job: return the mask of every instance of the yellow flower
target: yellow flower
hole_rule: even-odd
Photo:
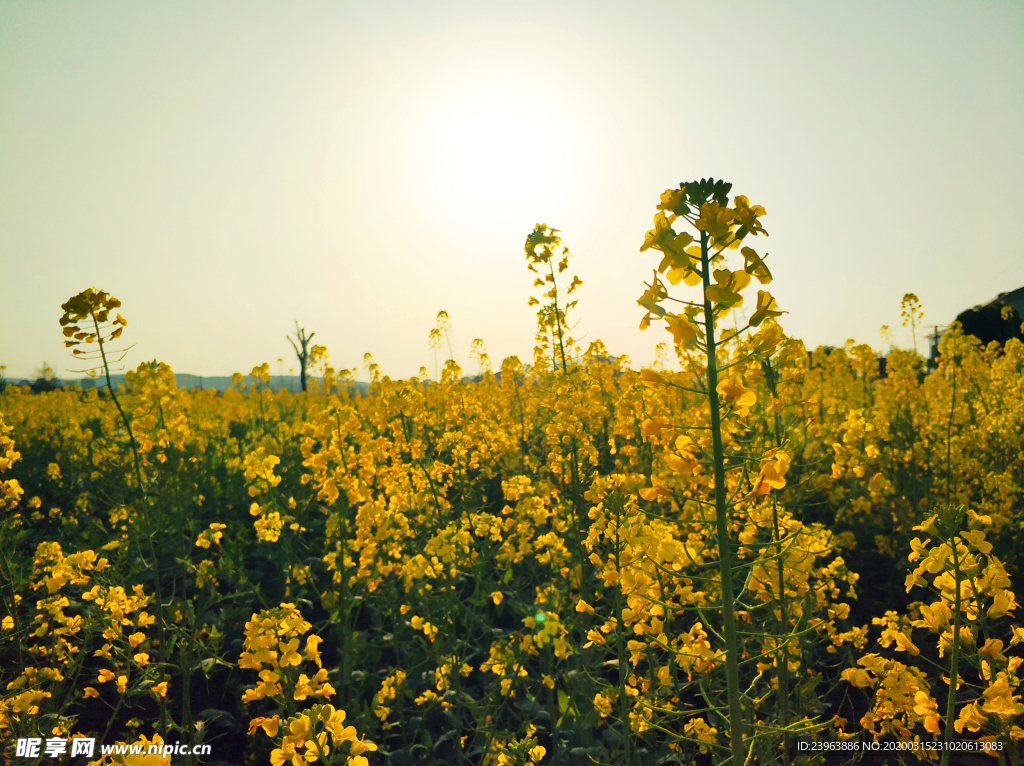
[[[940,719],[937,702],[926,692],[922,691],[918,691],[915,695],[915,704],[913,709],[916,714],[924,718],[924,725],[926,730],[933,734],[939,734],[939,725]]]
[[[726,404],[732,408],[738,416],[743,417],[749,414],[750,408],[756,404],[757,398],[756,391],[745,388],[743,384],[738,378],[721,381],[716,390],[724,397]]]
[[[1002,640],[989,638],[985,642],[983,646],[978,649],[978,655],[992,659],[999,659],[1005,661],[1005,657],[1002,652],[1004,644]]]
[[[276,511],[272,511],[263,515],[254,522],[258,540],[265,542],[275,542],[279,539],[283,524],[280,514]]]
[[[335,690],[333,686],[327,682],[327,670],[321,667],[311,680],[311,685],[314,686],[314,695],[317,696],[327,698],[334,694]]]
[[[894,636],[896,644],[896,651],[906,651],[915,656],[919,655],[920,651],[916,645],[902,632],[898,632]]]
[[[847,668],[842,671],[841,678],[855,686],[860,687],[870,687],[874,685],[874,681],[868,672],[860,668]]]
[[[309,677],[305,674],[300,674],[293,693],[293,698],[300,701],[305,699],[313,694],[314,690],[309,683]]]
[[[279,643],[280,655],[280,667],[298,666],[302,660],[300,655],[296,652],[299,643],[298,639],[292,639],[288,641]]]
[[[954,727],[957,733],[962,733],[965,727],[972,732],[977,732],[987,722],[987,718],[983,715],[977,702],[972,702],[962,708],[958,717],[954,723]]]
[[[1000,590],[995,593],[992,604],[987,612],[988,617],[994,619],[1004,616],[1015,610],[1017,606],[1015,596],[1012,591],[1004,590]]]
[[[706,721],[702,718],[690,718],[684,725],[684,730],[688,736],[698,740],[701,753],[705,753],[709,752],[709,745],[716,744],[717,729],[708,725]]]
[[[250,735],[254,734],[257,728],[262,728],[266,735],[272,738],[277,736],[280,720],[277,714],[272,717],[257,717],[252,719],[249,726],[248,733]]]
[[[767,234],[758,218],[766,214],[765,208],[759,205],[750,206],[748,198],[739,194],[734,201],[734,211],[735,221],[741,225],[737,233],[737,237],[742,238],[749,233],[756,236],[760,233]]]
[[[318,645],[324,640],[317,635],[311,635],[306,639],[305,652],[305,659],[316,662],[319,667],[322,661],[318,650]]]
[[[783,489],[786,485],[785,474],[788,470],[791,461],[787,453],[777,452],[772,457],[774,458],[763,463],[760,474],[754,482],[755,488],[753,495],[758,496],[765,495],[772,489]]]
[[[919,608],[922,619],[911,622],[916,627],[926,627],[933,632],[939,632],[947,628],[952,617],[952,613],[948,605],[944,602],[939,601],[929,605],[921,605]]]
[[[271,754],[270,758],[272,766],[282,766],[286,763],[289,763],[293,766],[304,766],[305,760],[300,754],[296,752],[294,744],[289,742],[282,742],[281,748],[274,749]]]
[[[982,707],[983,712],[1006,717],[1024,714],[1024,706],[1016,701],[1020,697],[1012,695],[1008,680],[1003,676],[992,682],[984,692],[985,703]]]
[[[285,738],[285,742],[290,742],[296,745],[300,745],[304,743],[308,737],[311,725],[310,719],[305,715],[300,715],[289,722],[288,730],[288,734]]]
[[[727,269],[716,269],[713,273],[716,284],[710,285],[705,289],[706,298],[716,304],[724,304],[739,307],[744,302],[740,292],[747,287],[750,281],[750,275],[745,271],[733,272]]]
[[[757,304],[755,312],[748,321],[750,325],[755,327],[760,325],[765,319],[777,317],[785,313],[779,310],[774,298],[766,291],[759,290],[758,295]]]
[[[364,752],[372,752],[378,749],[377,745],[371,741],[363,739],[352,740],[350,747],[350,753],[355,756],[357,756]]]
[[[324,727],[331,734],[334,744],[341,742],[348,738],[343,724],[347,714],[344,710],[336,709],[330,704],[324,706],[321,714],[321,718],[324,722]],[[352,739],[355,739],[355,729],[349,726],[352,730]]]
[[[219,543],[223,535],[222,529],[226,529],[226,525],[219,523],[212,523],[207,530],[202,531],[197,538],[195,545],[202,548],[206,549],[210,548],[211,543]]]
[[[734,219],[734,212],[728,208],[720,206],[718,202],[711,202],[702,204],[699,217],[694,224],[697,228],[708,233],[713,239],[722,240],[730,233],[732,223]]]
[[[756,278],[762,284],[769,284],[772,280],[772,274],[764,262],[762,257],[757,254],[752,248],[746,247],[742,247],[741,252],[745,260],[744,270]]]

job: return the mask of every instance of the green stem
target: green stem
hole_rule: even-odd
[[[149,498],[143,482],[140,451],[129,417],[123,408],[111,381],[109,363],[105,353],[103,336],[95,312],[89,311],[93,322],[108,390],[129,436],[129,442],[133,455],[136,480],[144,503],[148,504]],[[167,641],[167,634],[161,583],[161,572],[158,558],[153,541],[152,515],[147,507],[141,515],[145,526],[143,534],[152,557],[154,576],[154,586],[159,637],[160,667],[165,666],[170,660],[166,649]],[[160,696],[161,726],[161,733],[166,736],[169,720],[166,698]]]
[[[180,669],[182,676],[182,724],[183,732],[190,742],[194,742],[194,731],[191,704],[192,655],[190,651],[189,642],[192,636],[190,635],[183,638],[179,647]],[[195,757],[190,755],[188,759],[188,763],[195,763]],[[192,634],[194,636],[194,624]]]
[[[554,294],[553,301],[555,324],[557,330],[558,344],[558,348],[561,359],[563,373],[567,371],[567,361],[565,356],[564,339],[562,328],[562,319],[559,313],[557,294],[557,286],[556,277],[553,264],[549,260],[549,265],[553,291]],[[555,365],[557,368],[557,358]]]
[[[956,539],[955,535],[949,540],[952,548],[955,580],[953,637],[950,664],[949,689],[945,721],[944,740],[947,744],[942,753],[941,766],[948,766],[950,755],[948,746],[954,727],[956,700],[956,691],[958,683],[959,637],[961,618],[961,607],[960,584],[961,580]]]
[[[713,452],[715,501],[722,599],[723,624],[726,647],[726,669],[732,766],[742,766],[745,758],[744,745],[744,730],[739,679],[739,650],[735,615],[732,576],[732,558],[726,497],[724,455],[721,426],[720,403],[717,389],[718,379],[713,305],[706,295],[709,286],[710,262],[708,248],[709,240],[707,232],[701,232],[702,277],[704,292],[704,322],[706,342],[707,382]]]
[[[779,586],[780,636],[785,638],[789,628],[789,619],[785,596],[785,570],[784,559],[785,551],[782,546],[782,538],[778,513],[777,492],[772,491],[772,504],[773,532],[778,552],[776,561]],[[788,669],[789,643],[787,638],[776,660],[778,664],[777,677],[779,688],[779,716],[781,728],[787,729],[789,725],[789,676]],[[765,361],[766,380],[773,403],[777,393],[775,372],[769,361]],[[773,407],[773,418],[776,447],[781,447],[783,439],[783,425],[780,415]],[[788,730],[783,735],[783,758],[784,766],[789,766],[791,740]]]
[[[625,628],[622,615],[621,550],[621,521],[622,497],[617,495],[608,499],[616,512],[616,526],[615,549],[616,572],[621,576],[615,587],[616,647],[618,663],[619,697],[619,713],[624,745],[624,766],[632,766],[631,739],[631,730],[628,711],[628,701],[626,693],[626,682],[628,667],[628,662],[626,657],[624,632]]]
[[[956,364],[954,359],[954,365],[952,371],[952,387],[950,411],[947,427],[946,486],[946,501],[947,507],[951,502],[951,487],[953,476],[951,469],[951,438],[955,409],[956,381]]]
[[[136,478],[141,493],[146,496],[145,488],[143,483],[138,445],[133,432],[130,421],[122,407],[111,380],[108,360],[106,356],[98,320],[94,312],[91,312],[104,371],[107,388],[125,426],[128,433],[131,448],[133,453]]]
[[[779,705],[780,728],[787,729],[789,725],[789,676],[788,671],[789,641],[786,635],[789,628],[789,619],[785,599],[785,581],[784,552],[782,547],[776,495],[773,491],[773,507],[772,511],[774,535],[778,546],[777,570],[779,585],[780,636],[784,638],[784,644],[776,660],[778,664]],[[785,766],[790,766],[790,737],[788,731],[783,733],[783,759]]]

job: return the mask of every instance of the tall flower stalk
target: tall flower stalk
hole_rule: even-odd
[[[135,474],[140,491],[145,495],[139,447],[129,418],[122,405],[111,380],[111,365],[122,361],[129,348],[111,350],[107,344],[120,338],[127,322],[116,309],[122,305],[120,300],[104,291],[89,287],[60,306],[65,311],[59,322],[63,329],[65,347],[72,348],[72,353],[75,357],[90,364],[85,369],[74,371],[85,373],[92,377],[102,373],[105,379],[106,387],[125,427],[133,454]],[[110,312],[116,313],[114,320],[110,319]]]
[[[771,274],[761,257],[750,247],[743,247],[744,268],[733,271],[725,266],[724,250],[737,248],[748,235],[767,234],[758,219],[766,213],[762,206],[751,206],[745,196],[736,196],[733,208],[728,206],[729,183],[708,179],[684,184],[663,194],[654,219],[655,228],[647,233],[641,251],[653,248],[664,253],[645,294],[637,302],[648,311],[640,325],[645,330],[653,320],[664,320],[677,348],[703,351],[703,376],[695,390],[649,370],[643,378],[648,385],[673,385],[705,396],[708,406],[708,426],[711,436],[715,521],[727,693],[727,712],[732,766],[741,766],[747,758],[747,727],[741,687],[739,670],[741,649],[737,629],[734,548],[730,535],[730,506],[726,482],[727,463],[723,439],[723,416],[749,410],[757,397],[737,376],[725,381],[722,374],[748,363],[753,355],[722,364],[718,347],[779,313],[771,294],[759,290],[756,310],[743,329],[722,334],[718,323],[744,302],[741,293],[755,276],[763,285],[771,282]],[[701,289],[699,300],[675,300],[685,308],[676,314],[660,304],[670,299],[661,275],[674,286],[681,282]],[[781,333],[767,333],[757,352],[769,352],[781,339]],[[648,500],[667,490],[656,485],[640,494]],[[675,222],[690,224],[698,236],[673,229]]]

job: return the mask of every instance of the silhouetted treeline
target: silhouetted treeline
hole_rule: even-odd
[[[961,325],[965,335],[971,335],[977,338],[985,345],[993,341],[1003,344],[1012,338],[1017,338],[1024,341],[1024,333],[1021,328],[1021,317],[1014,308],[995,300],[990,304],[969,309],[958,315],[956,319]],[[1003,318],[1002,313],[1004,308],[1009,308],[1009,318]]]

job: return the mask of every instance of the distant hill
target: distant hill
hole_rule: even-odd
[[[219,391],[224,391],[231,386],[231,376],[219,376],[207,377],[188,374],[175,374],[177,387],[184,389],[213,389]],[[276,376],[271,377],[268,388],[274,392],[282,388],[295,392],[301,391],[300,376]],[[46,383],[52,383],[54,387],[80,386],[85,389],[105,385],[103,378],[80,378],[78,379],[55,379]],[[14,385],[39,387],[36,381],[26,380],[11,380],[5,381]],[[124,384],[124,375],[111,375],[111,381],[116,386]],[[352,384],[359,391],[366,389],[367,383],[357,381]],[[245,377],[243,381],[246,389],[251,382],[251,378]],[[52,387],[44,386],[43,391]]]

